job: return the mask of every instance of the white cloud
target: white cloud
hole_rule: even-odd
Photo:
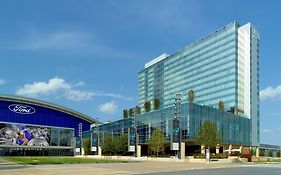
[[[124,96],[119,94],[109,93],[96,93],[93,95],[97,96],[101,96],[110,97],[114,98],[128,101],[132,101],[134,99],[130,97],[126,97]]]
[[[52,93],[56,92],[60,90],[71,89],[71,85],[70,85],[64,81],[66,80],[56,77],[55,77],[46,82],[34,82],[31,84],[26,84],[22,87],[16,91],[16,95],[21,95],[25,96],[36,97],[40,95],[48,95]]]
[[[268,129],[264,129],[260,132],[264,133],[268,133],[272,132],[272,130]]]
[[[78,90],[72,90],[74,89],[67,91],[65,94],[66,99],[74,101],[90,100],[91,100],[94,95],[94,93],[89,92],[85,92]]]
[[[2,79],[0,79],[0,85],[2,85],[6,84],[6,80]]]
[[[29,97],[36,98],[44,96],[56,96],[60,98],[62,97],[68,100],[74,101],[91,100],[92,98],[96,96],[105,97],[111,97],[117,99],[129,101],[130,101],[134,100],[132,98],[123,96],[123,95],[111,93],[97,93],[89,91],[82,91],[76,88],[78,88],[86,85],[86,83],[82,81],[79,82],[75,84],[71,84],[67,82],[63,79],[58,77],[54,77],[46,82],[42,81],[38,82],[34,82],[30,84],[26,84],[24,85],[16,91],[16,95],[25,96]]]
[[[26,84],[22,87],[20,88],[16,91],[16,95],[26,96],[36,98],[40,96],[57,95],[60,93],[63,94],[63,97],[69,100],[76,101],[86,100],[90,100],[94,94],[90,92],[87,92],[74,89],[77,85],[72,85],[68,83],[63,79],[58,77],[54,77],[47,82],[34,82],[31,84]],[[77,83],[81,86],[81,82]]]
[[[99,106],[99,111],[103,113],[110,114],[114,113],[116,112],[118,107],[116,103],[113,101],[112,102],[108,102]]]
[[[73,86],[77,87],[84,86],[87,84],[83,81],[81,81],[77,83]]]
[[[270,86],[266,88],[265,89],[260,91],[260,98],[261,100],[272,99],[280,99],[281,95],[281,85],[277,86],[276,88],[274,88]]]

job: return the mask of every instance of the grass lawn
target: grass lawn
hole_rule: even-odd
[[[116,160],[98,159],[91,158],[65,157],[58,157],[54,156],[52,157],[2,157],[6,160],[17,163],[22,164],[38,165],[43,164],[62,164],[66,163],[70,164],[79,163],[125,163],[129,161]]]
[[[255,161],[253,162],[256,163],[260,164],[259,163],[261,164],[272,163],[277,163],[281,162],[281,161],[280,157],[278,160],[278,158],[272,159],[267,158],[269,159],[263,159]]]
[[[274,159],[269,162],[281,162],[281,159]]]

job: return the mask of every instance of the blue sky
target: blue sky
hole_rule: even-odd
[[[115,120],[121,118],[123,109],[134,106],[137,102],[137,74],[143,67],[146,62],[164,52],[172,53],[215,30],[233,21],[243,24],[251,22],[261,34],[260,53],[260,88],[262,95],[260,106],[261,130],[261,143],[281,144],[281,77],[280,60],[281,23],[280,3],[276,1],[246,1],[241,0],[229,1],[197,1],[178,0],[174,1],[146,0],[138,1],[122,0],[118,1],[114,0],[109,1],[87,0],[76,1],[72,0],[26,1],[15,1],[11,0],[0,2],[0,93],[5,94],[26,96],[36,98],[68,107],[104,121],[109,120]]]

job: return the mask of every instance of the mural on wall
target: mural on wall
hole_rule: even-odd
[[[49,146],[50,144],[50,128],[48,127],[35,126],[18,124],[14,124],[0,123],[0,145],[13,146]]]

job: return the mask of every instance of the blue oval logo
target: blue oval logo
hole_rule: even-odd
[[[21,114],[32,114],[36,112],[36,111],[33,107],[25,105],[19,104],[12,104],[8,106],[9,110],[16,113]]]

